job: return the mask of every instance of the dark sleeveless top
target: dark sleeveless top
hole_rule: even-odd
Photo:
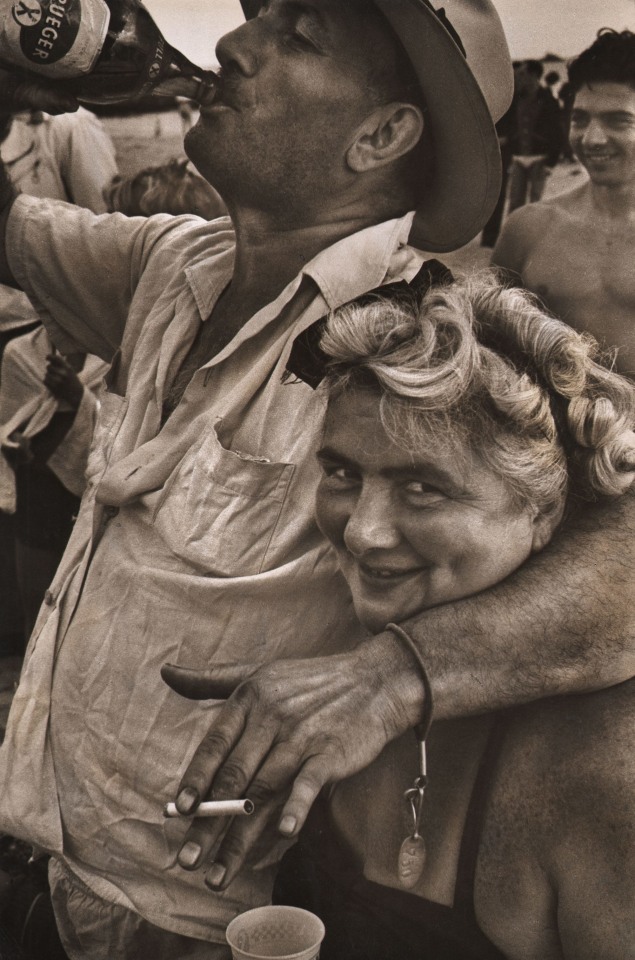
[[[459,856],[454,903],[451,907],[426,900],[413,894],[377,884],[365,879],[353,855],[338,839],[330,825],[326,803],[318,800],[296,846],[289,851],[283,860],[274,891],[274,903],[287,903],[309,909],[323,919],[327,932],[320,956],[321,960],[505,960],[504,955],[495,947],[478,926],[474,908],[474,889],[479,845],[487,802],[504,736],[506,714],[500,714],[494,722],[482,757],[469,804]]]

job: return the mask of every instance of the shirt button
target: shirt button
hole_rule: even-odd
[[[54,606],[56,597],[54,595],[51,591],[47,589],[44,594],[44,601],[45,605],[50,606]]]
[[[119,512],[119,508],[111,505],[104,506],[104,515],[107,520],[109,520],[117,516]]]

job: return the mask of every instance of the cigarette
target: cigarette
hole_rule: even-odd
[[[248,798],[243,799],[219,801],[207,801],[201,802],[198,806],[191,814],[185,815],[181,814],[173,801],[164,805],[164,816],[170,818],[186,816],[191,817],[201,817],[205,818],[223,816],[251,815],[254,810],[254,803]]]

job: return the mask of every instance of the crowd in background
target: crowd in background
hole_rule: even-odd
[[[506,208],[509,213],[528,202],[536,202],[542,198],[549,173],[561,159],[571,160],[572,156],[568,142],[568,127],[571,104],[567,81],[561,83],[559,72],[552,70],[546,72],[542,61],[532,59],[514,62],[515,93],[510,108],[497,124],[503,169],[503,177],[499,201],[482,234],[481,241],[483,246],[494,247]]]

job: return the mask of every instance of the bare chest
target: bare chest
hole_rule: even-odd
[[[523,283],[541,298],[552,312],[578,330],[590,332],[605,348],[620,347],[622,370],[635,369],[635,230],[609,233],[587,227],[574,230],[570,225],[565,228],[555,228],[534,248],[523,269]]]

